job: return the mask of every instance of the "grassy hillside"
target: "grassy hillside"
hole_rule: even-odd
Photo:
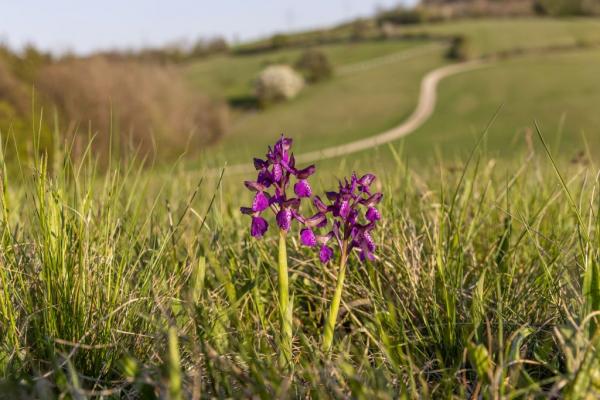
[[[263,148],[277,135],[283,131],[290,135],[304,139],[298,150],[307,151],[377,133],[394,125],[411,113],[416,104],[421,77],[428,71],[446,63],[443,57],[444,48],[439,44],[420,42],[394,42],[363,43],[328,46],[322,48],[330,59],[335,69],[333,78],[325,82],[309,86],[294,100],[258,111],[239,111],[233,114],[231,131],[214,151],[224,154],[230,162],[247,160],[255,150]],[[249,96],[252,92],[252,81],[267,62],[294,62],[301,52],[295,50],[271,54],[233,57],[226,59],[211,60],[190,66],[190,77],[194,83],[205,90],[220,92],[233,96]],[[231,81],[208,80],[213,74],[234,77]]]
[[[287,104],[278,105],[262,112],[245,115],[234,121],[231,131],[220,147],[229,157],[237,159],[246,159],[257,149],[272,140],[273,134],[281,131],[300,139],[299,151],[315,150],[375,134],[396,125],[409,115],[416,106],[422,77],[429,71],[445,63],[442,57],[443,50],[438,48],[433,51],[420,54],[408,59],[353,72],[336,77],[329,81],[309,88],[297,98]],[[247,144],[242,148],[235,144],[241,142]]]
[[[486,123],[500,106],[505,106],[493,128],[488,147],[498,155],[507,156],[517,148],[523,149],[522,134],[535,118],[554,132],[561,126],[566,136],[563,143],[571,153],[584,148],[579,133],[588,132],[589,147],[593,150],[598,148],[595,132],[599,123],[592,105],[597,104],[595,71],[599,63],[597,52],[590,48],[600,42],[600,19],[561,19],[523,18],[519,19],[488,19],[417,25],[401,28],[400,34],[427,34],[446,37],[459,35],[466,38],[465,44],[471,57],[502,55],[506,57],[493,57],[494,64],[484,69],[449,78],[441,84],[439,103],[433,119],[407,139],[407,145],[413,157],[426,156],[434,151],[443,156],[453,156],[472,141],[474,132]],[[230,135],[214,150],[231,163],[243,160],[282,131],[308,140],[298,149],[303,151],[346,142],[378,133],[403,121],[414,110],[420,80],[427,72],[449,62],[444,58],[445,50],[428,52],[350,74],[339,75],[329,82],[309,88],[297,99],[260,112],[235,114]],[[285,50],[257,55],[222,58],[192,65],[188,75],[198,87],[233,97],[250,95],[252,78],[268,62],[293,62],[300,50]],[[386,41],[323,46],[337,67],[405,51],[409,53],[437,45],[427,41],[411,41],[394,40]]]
[[[474,143],[476,135],[486,124],[501,105],[502,109],[491,129],[487,145],[490,153],[509,158],[515,151],[526,148],[526,137],[533,133],[533,123],[536,119],[552,138],[556,137],[558,149],[566,156],[573,156],[588,146],[593,155],[600,155],[600,114],[594,110],[600,102],[600,80],[597,75],[600,65],[600,50],[587,50],[567,53],[529,56],[496,63],[482,69],[453,77],[441,83],[438,106],[432,118],[406,139],[406,145],[411,154],[418,155],[433,151],[448,155],[463,154]]]
[[[234,55],[218,57],[193,63],[187,67],[188,78],[193,85],[210,94],[227,98],[231,98],[247,96],[252,93],[253,81],[265,66],[279,63],[294,64],[302,53],[302,49],[283,49],[279,51],[248,55]],[[334,67],[339,68],[346,65],[384,56],[409,49],[426,43],[422,41],[409,42],[403,41],[386,41],[370,43],[352,43],[318,46],[317,48],[325,53]]]
[[[400,33],[425,33],[448,36],[459,35],[466,37],[469,56],[476,57],[510,51],[566,46],[596,44],[600,44],[600,18],[580,18],[562,19],[540,18],[519,18],[517,19],[480,19],[409,26],[401,29]]]

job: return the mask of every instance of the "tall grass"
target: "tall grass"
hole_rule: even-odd
[[[516,166],[480,156],[458,170],[441,165],[412,171],[401,162],[376,169],[384,196],[381,225],[373,236],[380,248],[375,263],[349,262],[330,353],[321,351],[321,336],[336,283],[337,267],[322,267],[313,253],[300,247],[294,233],[288,236],[289,288],[293,294],[293,366],[290,373],[279,368],[277,339],[281,336],[276,240],[253,241],[237,207],[249,200],[236,176],[219,180],[198,172],[145,170],[135,165],[113,164],[108,173],[98,173],[93,158],[74,163],[68,157],[50,169],[44,156],[19,168],[3,165],[0,258],[0,369],[3,379],[0,392],[16,397],[51,397],[63,393],[75,399],[87,396],[191,398],[226,397],[484,398],[547,397],[579,398],[599,395],[598,273],[600,220],[596,169],[548,157],[543,147]],[[331,170],[331,177],[348,172]]]

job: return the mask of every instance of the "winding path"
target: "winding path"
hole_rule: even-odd
[[[409,118],[397,126],[386,131],[369,137],[344,144],[306,153],[296,154],[296,160],[303,163],[309,163],[351,154],[379,146],[401,138],[413,132],[418,128],[433,114],[437,99],[437,86],[445,78],[465,72],[481,68],[489,64],[479,60],[445,66],[438,68],[428,73],[421,82],[420,94],[417,106]],[[254,170],[253,164],[236,164],[225,168],[228,175],[245,173]]]

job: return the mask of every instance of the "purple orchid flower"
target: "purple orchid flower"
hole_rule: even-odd
[[[268,222],[261,214],[270,208],[275,215],[275,219],[279,229],[287,232],[291,227],[293,220],[297,220],[304,224],[307,220],[298,212],[302,198],[309,198],[313,193],[307,179],[315,172],[315,166],[311,165],[303,169],[296,169],[294,157],[290,150],[293,142],[291,138],[286,138],[282,135],[272,148],[270,146],[265,160],[257,158],[254,159],[254,166],[258,172],[257,181],[245,181],[246,187],[256,193],[251,207],[242,207],[240,212],[252,216],[251,227],[251,235],[256,238],[262,237],[268,229]],[[296,181],[293,187],[296,197],[288,198],[287,191],[291,184],[292,176]]]
[[[367,260],[373,260],[376,246],[371,234],[372,230],[376,227],[376,223],[381,219],[381,215],[376,206],[383,198],[382,193],[371,193],[370,187],[376,178],[374,174],[367,174],[359,178],[353,173],[349,180],[346,178],[339,182],[339,190],[325,193],[331,204],[327,205],[317,195],[313,199],[313,204],[319,212],[309,220],[304,221],[305,227],[301,232],[301,243],[306,246],[312,247],[320,245],[319,258],[324,263],[329,262],[335,253],[328,243],[334,237],[340,247],[346,249],[346,253],[350,254],[351,250],[357,249],[361,261]],[[328,225],[327,218],[329,214],[332,218],[332,227],[325,235],[315,234],[314,228],[323,228]]]

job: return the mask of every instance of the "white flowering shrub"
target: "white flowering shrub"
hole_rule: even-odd
[[[262,71],[256,80],[255,85],[255,94],[261,104],[265,104],[276,101],[292,99],[301,91],[304,86],[304,81],[302,77],[289,66],[285,65],[272,65]]]

